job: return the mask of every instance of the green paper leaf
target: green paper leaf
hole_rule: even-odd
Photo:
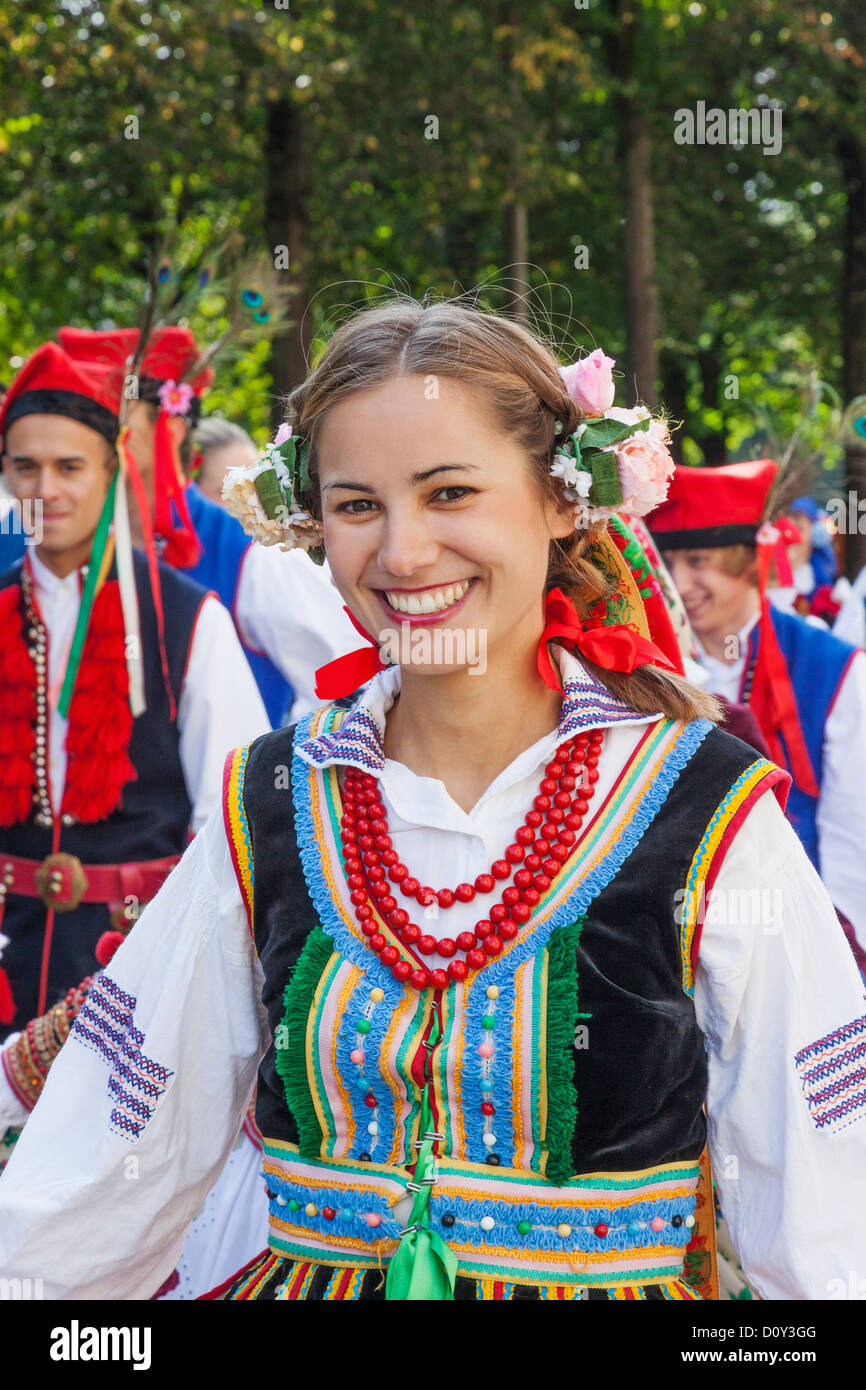
[[[593,480],[589,500],[591,505],[601,507],[616,506],[622,503],[623,496],[618,474],[616,457],[614,453],[594,449],[584,455],[583,464],[591,471]]]
[[[650,422],[650,417],[633,424],[625,424],[613,419],[604,419],[588,424],[581,437],[583,447],[603,448],[618,443],[640,431],[648,429]]]
[[[268,518],[274,520],[278,514],[278,508],[285,505],[285,500],[275,470],[270,469],[264,472],[259,473],[254,482],[257,493]]]
[[[294,474],[298,441],[296,436],[291,436],[279,446],[279,452],[290,471]]]
[[[310,486],[309,459],[309,447],[307,439],[303,439],[299,451],[300,476],[299,479],[299,495],[301,499],[306,499]]]

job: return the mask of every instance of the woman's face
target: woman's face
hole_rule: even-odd
[[[573,525],[568,508],[561,513],[539,493],[525,452],[490,420],[479,396],[450,378],[411,375],[353,394],[327,412],[320,429],[318,453],[325,546],[331,571],[342,596],[362,625],[382,643],[384,634],[401,633],[403,655],[411,648],[420,654],[409,658],[414,666],[431,672],[461,667],[459,633],[489,655],[506,650],[520,659],[539,635],[550,539],[570,534]]]

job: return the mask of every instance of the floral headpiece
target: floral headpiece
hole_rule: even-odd
[[[641,406],[629,410],[613,408],[614,389],[611,372],[614,362],[599,349],[575,364],[560,369],[566,390],[586,417],[566,439],[559,439],[550,473],[563,483],[565,496],[575,504],[575,528],[584,528],[622,511],[634,516],[645,516],[664,500],[675,465],[667,448],[669,435],[666,423]],[[229,511],[241,521],[248,533],[266,545],[278,545],[287,551],[301,546],[319,563],[322,559],[323,526],[303,507],[310,491],[307,438],[295,435],[285,423],[252,465],[228,469],[221,493]]]
[[[567,438],[559,440],[549,473],[564,483],[564,494],[575,505],[575,529],[584,528],[622,511],[637,517],[648,514],[665,499],[675,465],[667,447],[670,436],[665,420],[653,418],[645,406],[623,409],[613,407],[614,389],[611,370],[615,362],[598,349],[581,361],[559,369],[567,392],[585,418]]]
[[[253,465],[229,468],[224,479],[222,495],[228,510],[240,520],[248,533],[265,545],[279,545],[284,551],[300,547],[308,551],[318,563],[324,558],[321,549],[323,528],[301,504],[301,499],[309,494],[310,484],[308,460],[309,444],[305,438],[295,435],[287,424],[282,424],[274,439],[261,452]]]

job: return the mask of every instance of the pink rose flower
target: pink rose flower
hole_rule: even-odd
[[[568,394],[587,417],[599,417],[612,406],[615,393],[612,372],[615,360],[607,357],[601,349],[596,349],[590,355],[571,365],[559,369]]]
[[[675,465],[667,447],[668,431],[663,421],[653,419],[646,431],[639,432],[614,447],[623,495],[622,510],[634,516],[645,516],[665,500]]]
[[[292,428],[286,423],[282,423],[279,428],[273,442],[276,447],[280,446],[290,438],[292,434]]]

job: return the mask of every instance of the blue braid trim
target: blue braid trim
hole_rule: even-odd
[[[313,715],[308,715],[298,723],[295,734],[292,767],[292,780],[295,814],[295,826],[299,855],[307,888],[317,913],[322,930],[333,939],[336,948],[345,958],[365,972],[371,982],[383,988],[386,998],[392,1005],[402,997],[404,987],[395,980],[390,971],[370,949],[363,938],[358,938],[345,924],[328,888],[323,869],[321,848],[317,840],[312,810],[310,781],[311,769],[298,755],[298,748],[305,741]]]
[[[517,1254],[525,1252],[554,1251],[573,1253],[595,1253],[651,1251],[660,1246],[686,1248],[692,1237],[693,1229],[686,1226],[684,1218],[695,1215],[696,1197],[661,1198],[639,1201],[623,1207],[611,1208],[604,1206],[582,1208],[579,1214],[583,1224],[577,1225],[578,1212],[566,1205],[541,1207],[535,1202],[498,1202],[494,1198],[469,1200],[448,1198],[443,1204],[456,1219],[452,1227],[442,1227],[441,1214],[431,1202],[431,1229],[438,1230],[444,1240],[481,1249],[491,1245],[505,1247]],[[497,1224],[486,1232],[480,1225],[482,1217],[492,1217]],[[556,1228],[561,1223],[571,1225],[571,1234],[566,1237],[558,1235]],[[528,1220],[533,1228],[525,1235],[518,1232],[517,1223]],[[655,1218],[661,1218],[666,1224],[660,1231],[651,1230],[650,1222]],[[645,1222],[645,1229],[630,1234],[627,1226],[634,1222]],[[609,1225],[608,1235],[595,1235],[595,1226],[601,1223]],[[670,1223],[673,1216],[682,1217],[682,1224],[676,1228]]]
[[[384,1196],[374,1192],[354,1193],[343,1188],[318,1186],[314,1189],[262,1170],[267,1189],[276,1194],[269,1202],[269,1216],[326,1236],[349,1238],[365,1241],[373,1249],[380,1240],[398,1238],[403,1226],[394,1216]],[[381,1218],[379,1226],[371,1227],[366,1220],[367,1213],[377,1213]],[[313,1197],[318,1210],[315,1216],[309,1216],[304,1208]],[[322,1208],[329,1205],[337,1214],[331,1221],[322,1216]],[[288,1202],[293,1199],[301,1205],[297,1212],[289,1211]],[[349,1218],[343,1216],[343,1210],[353,1210],[353,1216]]]
[[[474,977],[470,986],[464,1021],[465,1043],[461,1083],[466,1134],[466,1159],[484,1164],[488,1153],[499,1154],[503,1165],[510,1167],[515,1163],[514,1131],[513,1052],[513,1017],[516,999],[516,982],[514,970],[498,981],[499,995],[493,1002],[486,997],[486,988],[493,982],[488,967]],[[489,1012],[495,1019],[495,1027],[492,1031],[493,1056],[490,1060],[490,1079],[494,1082],[491,1090],[482,1089],[483,1060],[478,1053],[478,1046],[488,1038],[480,1020]],[[491,1124],[498,1141],[490,1150],[483,1143],[483,1118],[479,1105],[486,1099],[492,1100],[497,1110]]]
[[[349,1000],[338,1031],[336,1054],[337,1068],[349,1097],[355,1128],[355,1139],[348,1157],[357,1160],[365,1150],[375,1161],[377,1148],[382,1147],[387,1152],[391,1152],[396,1126],[396,1115],[393,1095],[380,1070],[380,1050],[390,1022],[403,994],[403,986],[390,976],[390,989],[382,988],[386,998],[374,1005],[369,1015],[370,1031],[358,1041],[357,1021],[364,1016],[369,999],[370,981],[365,974],[359,981]],[[360,1067],[351,1061],[350,1053],[359,1044],[365,1053],[365,1063]],[[377,1097],[376,1114],[364,1104],[364,1097],[371,1091]],[[371,1137],[366,1126],[375,1118],[379,1126],[379,1134]],[[358,1081],[361,1074],[368,1078],[368,1085]],[[333,1153],[333,1139],[328,1150]]]

